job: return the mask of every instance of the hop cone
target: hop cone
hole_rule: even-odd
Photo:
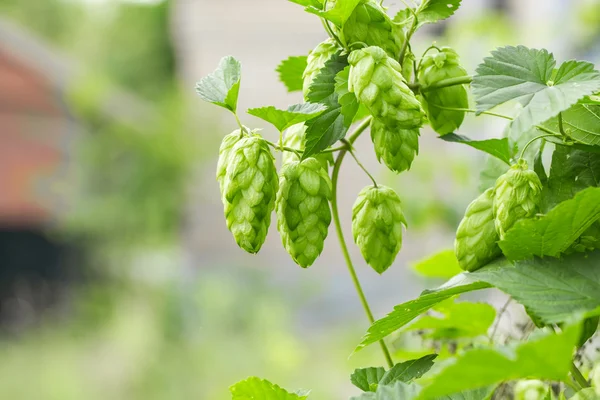
[[[339,35],[348,46],[360,42],[372,46],[376,46],[381,48],[392,58],[397,59],[401,49],[405,40],[405,35],[400,25],[396,24],[390,19],[385,10],[380,5],[378,1],[368,0],[362,0],[348,19]]]
[[[436,106],[455,108],[468,108],[468,95],[464,85],[457,85],[433,90],[422,93],[423,105],[426,111],[432,128],[441,135],[443,135],[453,132],[460,127],[464,119],[465,111],[454,111],[442,109]],[[427,86],[445,79],[467,76],[468,74],[464,68],[460,66],[458,54],[452,48],[444,47],[438,54],[429,54],[424,57],[422,63],[418,76],[418,80],[421,85]]]
[[[318,45],[309,53],[307,60],[307,66],[304,71],[303,76],[303,93],[305,98],[307,97],[310,86],[315,78],[328,60],[335,54],[338,49],[337,44],[334,39],[329,38]]]
[[[377,272],[381,274],[391,266],[402,246],[402,225],[407,225],[403,214],[399,197],[390,187],[380,186],[368,186],[361,191],[353,206],[352,231],[355,242],[358,246],[366,262]]]
[[[296,161],[285,164],[281,170],[279,191],[277,195],[277,203],[276,208],[278,220],[278,228],[285,248],[295,262],[303,268],[311,266],[322,251],[331,219],[331,213],[329,203],[332,192],[332,185],[329,177],[319,161],[311,157],[301,161]]]
[[[379,47],[371,47],[354,51],[349,56],[350,69],[349,80],[349,90],[357,95],[358,100],[366,106],[373,117],[379,120],[391,130],[402,129],[415,129],[421,127],[424,118],[424,114],[420,103],[405,82],[401,72],[401,68],[397,61],[391,58]]]
[[[495,184],[495,194],[493,208],[496,231],[498,232],[500,239],[504,239],[505,232],[509,230],[517,220],[533,217],[537,213],[541,199],[541,193],[542,185],[536,173],[528,169],[527,161],[521,159],[514,165],[503,175],[498,178]]]
[[[491,187],[478,197],[468,206],[464,216],[457,230],[455,242],[455,253],[460,266],[463,270],[472,271],[479,269],[501,255],[501,250],[496,242],[500,239],[495,229],[493,213],[493,205],[494,191]]]
[[[543,400],[549,398],[550,387],[542,381],[538,380],[523,380],[516,382],[514,390],[515,396],[515,400]]]
[[[276,195],[278,188],[277,172],[274,163],[274,159],[265,140],[256,134],[240,139],[230,150],[222,186],[226,221],[229,229],[240,247],[250,253],[257,253],[260,249],[265,240],[270,223]]]
[[[371,125],[371,136],[374,146],[377,159],[381,162],[382,160],[389,169],[398,173],[410,169],[412,163],[419,150],[419,129],[399,129],[391,130],[377,119],[373,119]]]
[[[302,151],[304,150],[304,140],[306,133],[306,126],[303,124],[296,124],[286,130],[284,138],[284,146],[294,149]],[[333,153],[322,153],[316,155],[315,158],[321,163],[323,168],[327,170],[330,164],[333,164]],[[298,156],[292,152],[284,151],[282,154],[282,165],[295,161],[299,161]]]
[[[216,178],[220,185],[221,195],[223,195],[223,184],[226,173],[227,167],[229,164],[229,158],[232,149],[237,142],[242,138],[240,129],[238,129],[223,138],[219,151],[219,157],[218,161],[216,174]]]

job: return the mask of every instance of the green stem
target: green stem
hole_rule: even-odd
[[[577,383],[582,389],[584,388],[588,388],[591,386],[590,385],[581,372],[573,362],[572,361],[571,368],[571,373],[573,377]]]
[[[409,42],[416,29],[418,21],[416,13],[413,13],[413,20],[410,28],[407,34],[399,55],[399,64],[402,65],[405,57],[405,54],[409,44]]]
[[[432,90],[453,86],[460,85],[468,84],[472,82],[473,78],[472,76],[462,76],[458,77],[444,79],[427,86],[420,87],[421,92],[426,92]]]
[[[364,310],[370,323],[373,324],[375,320],[371,311],[370,307],[363,291],[359,280],[352,262],[350,256],[343,233],[339,215],[337,199],[337,186],[339,175],[341,165],[345,155],[348,151],[348,147],[340,151],[334,165],[332,173],[332,183],[333,187],[331,204],[334,224],[340,245],[347,267]],[[367,118],[346,141],[351,145],[359,137],[362,132],[368,128],[371,118]],[[380,340],[379,342],[388,366],[390,369],[394,365],[389,351],[384,341]]]
[[[543,138],[552,136],[556,136],[555,132],[550,134],[546,134],[537,136],[533,138],[524,146],[522,150],[519,158],[523,158],[524,155],[528,147],[535,141]]]
[[[302,153],[299,151],[298,150],[283,146],[278,145],[265,139],[266,143],[277,151],[286,151],[295,153],[301,160],[302,157]]]
[[[434,103],[429,103],[429,105],[440,109],[452,111],[459,111],[473,113],[477,113],[477,110],[472,109],[468,108],[459,108],[442,106]],[[488,115],[510,120],[512,121],[514,118],[505,115],[492,112],[488,111],[481,111],[480,114]]]
[[[354,159],[359,167],[364,171],[369,178],[370,178],[374,185],[374,188],[378,186],[376,181],[374,178],[359,160],[356,155],[353,149],[351,144],[346,140],[342,138],[342,142],[346,144],[347,148],[347,150]]]

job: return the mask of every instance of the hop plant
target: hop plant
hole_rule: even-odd
[[[422,103],[428,117],[430,125],[435,131],[441,135],[451,133],[461,126],[465,115],[465,111],[456,111],[443,109],[439,107],[460,108],[468,108],[468,95],[464,85],[456,85],[438,89],[430,90],[422,93]],[[425,87],[445,79],[461,77],[468,75],[467,71],[461,66],[458,54],[452,48],[444,47],[436,54],[428,54],[423,58],[418,75],[418,82]]]
[[[539,178],[535,172],[528,169],[527,163],[524,159],[520,159],[517,163],[510,168],[507,172],[498,178],[495,184],[495,192],[493,208],[495,226],[500,238],[503,239],[505,234],[518,220],[533,217],[538,211],[541,200],[541,195],[542,185]]]
[[[373,119],[371,123],[371,136],[374,146],[377,159],[382,162],[391,170],[398,173],[410,169],[412,163],[419,150],[419,129],[401,129],[391,130],[379,120]]]
[[[242,137],[241,129],[237,129],[224,137],[221,143],[219,151],[219,156],[217,165],[216,178],[219,183],[222,197],[223,195],[223,185],[228,165],[229,165],[229,157],[234,146]]]
[[[401,72],[401,68],[398,62],[391,58],[380,47],[369,47],[351,52],[349,59],[350,66],[349,83],[349,91],[355,93],[359,101],[367,107],[372,116],[390,129],[416,129],[422,126],[424,119],[424,113],[420,103],[405,82]]]
[[[349,46],[357,43],[361,43],[382,48],[392,58],[397,59],[401,49],[406,39],[401,26],[393,22],[387,14],[384,8],[380,6],[379,1],[369,0],[362,0],[348,19],[339,33],[340,38]]]
[[[484,266],[502,254],[497,242],[499,238],[495,228],[493,210],[494,191],[491,187],[475,199],[467,208],[464,216],[458,227],[454,246],[456,257],[461,268],[466,271],[474,271]]]
[[[323,250],[325,240],[331,220],[331,214],[329,202],[332,194],[332,183],[327,173],[317,159],[311,157],[301,161],[295,161],[287,163],[282,167],[280,177],[276,208],[278,220],[278,230],[282,239],[283,246],[298,265],[304,268],[311,266]]]
[[[303,151],[304,149],[304,140],[306,133],[306,126],[303,124],[296,124],[286,130],[283,145],[296,150]],[[321,153],[314,156],[321,164],[326,171],[331,163],[333,164],[333,153]],[[282,165],[295,161],[299,161],[298,156],[292,152],[284,151],[282,154]]]
[[[377,272],[381,274],[391,266],[402,246],[402,226],[407,224],[401,206],[401,202],[395,191],[391,188],[379,185],[365,187],[360,193],[353,207],[352,224],[352,231],[355,242],[359,248],[366,262]]]
[[[307,97],[310,86],[315,78],[328,60],[335,54],[338,49],[337,43],[331,38],[322,42],[313,49],[309,54],[307,60],[307,65],[303,74],[303,93],[305,98]]]
[[[274,163],[274,159],[266,142],[258,133],[242,137],[230,150],[223,151],[230,154],[223,162],[226,172],[222,181],[222,189],[224,208],[227,225],[234,237],[237,244],[243,249],[253,254],[259,251],[265,240],[270,223],[276,195],[278,188],[277,172]]]

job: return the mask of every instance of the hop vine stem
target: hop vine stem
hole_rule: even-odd
[[[332,201],[331,199],[333,219],[337,235],[340,245],[347,267],[364,310],[370,323],[373,324],[375,320],[353,265],[343,233],[339,215],[337,199],[337,185],[341,166],[346,153],[349,151],[349,148],[353,143],[368,127],[372,118],[367,118],[346,141],[350,144],[340,151],[335,162],[332,173]],[[384,341],[380,339],[379,343],[389,368],[393,367],[394,364],[389,351]]]

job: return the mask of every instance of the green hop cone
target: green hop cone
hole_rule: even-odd
[[[457,85],[428,91],[422,93],[422,104],[426,111],[432,129],[441,135],[451,133],[460,127],[464,119],[465,111],[455,111],[443,109],[437,106],[452,108],[468,108],[469,104],[467,91],[463,85]],[[445,79],[462,77],[468,75],[467,71],[461,66],[458,54],[452,48],[444,47],[436,54],[429,53],[423,59],[418,75],[418,83],[426,87]]]
[[[303,76],[303,93],[305,98],[307,97],[310,86],[315,78],[328,60],[337,52],[339,48],[335,40],[330,38],[317,45],[309,54],[307,60],[307,66],[304,71]]]
[[[412,163],[419,150],[419,129],[399,129],[391,130],[377,119],[373,119],[371,123],[371,136],[378,161],[382,162],[391,170],[398,173],[410,169]]]
[[[223,189],[223,183],[229,162],[229,158],[232,149],[237,142],[242,138],[240,128],[227,135],[223,139],[220,146],[218,163],[217,165],[216,178],[219,183],[222,195]]]
[[[379,47],[369,47],[351,52],[349,59],[350,66],[349,83],[349,91],[355,93],[359,101],[365,105],[373,117],[378,119],[390,129],[416,129],[421,127],[424,121],[424,113],[420,103],[406,83],[401,73],[401,68],[397,61],[391,58]]]
[[[497,242],[499,238],[495,228],[493,210],[494,191],[491,187],[475,199],[467,208],[464,216],[458,227],[454,246],[456,257],[461,268],[466,271],[474,271],[484,266],[502,254]]]
[[[295,161],[285,164],[282,168],[280,176],[280,183],[276,207],[278,222],[278,230],[282,239],[283,246],[298,265],[304,268],[311,266],[322,251],[331,220],[331,214],[329,202],[332,194],[332,183],[327,173],[317,159],[310,157],[302,161]]]
[[[385,9],[381,7],[379,1],[369,0],[362,0],[350,16],[339,33],[340,38],[349,46],[355,44],[361,43],[382,48],[392,58],[397,59],[405,40],[405,36],[401,26],[393,22],[387,14]]]
[[[227,225],[234,237],[237,244],[243,249],[252,254],[257,253],[265,241],[271,218],[278,186],[277,173],[272,155],[266,141],[256,133],[241,139],[230,150],[222,185],[223,189],[223,200]]]
[[[366,262],[377,272],[381,274],[391,266],[402,246],[402,229],[406,222],[402,209],[400,199],[393,189],[380,185],[365,187],[360,193],[353,206],[352,225],[352,231],[355,242],[359,248]]]
[[[510,168],[507,172],[498,178],[495,184],[495,192],[493,208],[495,226],[500,238],[504,239],[505,234],[518,220],[532,217],[538,212],[541,199],[541,195],[542,185],[539,178],[535,172],[528,169],[527,161],[520,159],[517,163]]]
[[[304,141],[307,127],[303,124],[296,124],[286,130],[283,143],[285,147],[288,147],[296,150],[303,151],[304,149]],[[322,165],[325,170],[327,170],[330,164],[333,164],[333,154],[331,153],[321,153],[314,156]],[[287,151],[282,152],[282,165],[295,161],[299,161],[298,157],[295,153]]]
[[[516,382],[514,389],[515,400],[544,400],[549,398],[550,392],[550,388],[547,384],[542,381],[538,380],[524,380]]]

